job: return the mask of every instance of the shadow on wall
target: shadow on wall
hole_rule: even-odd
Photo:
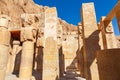
[[[80,72],[80,76],[85,77],[84,74],[84,62],[83,49],[83,45],[82,48],[77,50],[76,54],[77,52],[77,57],[76,55],[77,59],[77,63],[78,69]]]
[[[101,48],[99,44],[99,35],[100,31],[98,30],[96,30],[96,31],[92,33],[89,37],[84,39],[84,44],[82,48],[80,49],[82,50],[78,50],[77,54],[78,54],[77,58],[78,56],[77,60],[78,58],[78,63],[79,65],[78,66],[82,77],[86,77],[86,74],[88,79],[88,80],[92,80],[91,76],[91,72],[90,67],[91,67],[94,60],[95,60],[97,51],[100,50],[101,50]],[[87,60],[87,64],[86,62],[87,66],[85,67],[85,60]],[[85,68],[87,67],[87,73],[85,73]],[[86,58],[85,56],[86,54]]]
[[[64,76],[63,75],[65,70],[65,64],[63,51],[62,46],[59,48],[59,74],[60,78]]]
[[[42,80],[42,76],[43,62],[43,47],[37,47],[37,52],[36,50],[36,46],[34,49],[34,53],[33,58],[34,56],[33,63],[33,68],[32,73],[36,80]],[[21,61],[20,63],[21,59],[22,50],[20,50],[16,55],[15,60],[14,64],[15,63],[13,72],[11,73],[17,76],[18,78],[20,67],[20,65]],[[35,68],[35,69],[34,70],[34,68]]]
[[[20,67],[21,56],[22,50],[20,50],[17,55],[16,55],[14,68],[13,73],[14,74],[18,76]]]
[[[77,68],[77,58],[78,58],[78,51],[74,52],[74,53],[68,55],[71,55],[74,54],[73,56],[75,55],[75,57],[74,58],[71,58],[70,62],[71,61],[71,63],[69,64],[69,66],[66,67],[66,72],[64,68],[64,76],[63,75],[61,80],[79,80],[77,79],[80,76],[80,74],[76,72],[78,72],[78,68]],[[73,46],[73,44],[71,46]],[[74,44],[75,46],[76,44]],[[66,59],[68,59],[67,57]],[[65,68],[65,66],[64,67]],[[71,60],[72,60],[72,61]]]
[[[97,56],[97,61],[98,65],[99,75],[100,80],[120,80],[120,49],[105,49],[107,50],[98,51]]]
[[[77,61],[77,55],[73,60],[71,64],[70,65],[66,67],[66,72],[64,72],[65,74],[63,78],[67,80],[79,80],[76,78],[80,76],[77,72],[77,65],[76,67]]]
[[[42,71],[44,71],[42,70],[43,69],[43,47],[37,47],[37,52],[35,52],[35,54],[34,54],[34,61],[33,61],[33,75],[35,77],[36,80],[42,80]],[[34,68],[35,67],[35,69]],[[36,50],[35,50],[36,51]]]
[[[90,80],[92,80],[91,76],[91,72],[90,68],[92,64],[96,57],[98,49],[99,50],[101,50],[101,48],[99,44],[99,35],[100,31],[98,30],[96,30],[96,31],[92,33],[89,37],[85,39],[85,46],[86,44],[85,48],[86,46],[85,51],[87,55],[86,59],[87,57],[87,64],[88,78]],[[94,74],[95,74],[95,73],[94,72]]]

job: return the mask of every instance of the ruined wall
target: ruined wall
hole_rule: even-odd
[[[120,59],[119,56],[120,58],[120,52],[119,54],[120,50],[120,49],[105,49],[107,50],[98,51],[97,56],[97,60],[99,75],[99,80],[119,80],[120,78],[119,76],[120,72],[120,61],[119,63]]]
[[[78,32],[77,27],[71,24],[68,24],[66,21],[59,19],[59,22],[62,27],[62,46],[64,58],[65,62],[64,61],[65,65],[65,71],[67,71],[71,69],[77,69],[77,57],[76,59],[78,47]]]

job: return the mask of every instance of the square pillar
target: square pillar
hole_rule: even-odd
[[[47,79],[52,80],[58,80],[59,74],[58,76],[59,72],[59,57],[57,43],[57,13],[56,8],[52,7],[54,8],[49,8],[45,9],[45,26],[44,30],[45,42],[45,46],[43,50],[43,71],[42,80],[49,80]]]
[[[120,11],[119,9],[116,13],[116,18],[118,23],[119,31],[120,29]],[[119,2],[120,2],[120,1],[119,0]]]
[[[100,50],[101,46],[99,44],[99,36],[100,30],[99,32],[96,20],[96,16],[95,12],[94,5],[93,3],[83,3],[82,6],[82,11],[81,9],[82,16],[81,14],[82,18],[83,34],[83,48],[84,64],[84,76],[86,79],[87,80],[99,80],[99,76],[98,71],[96,60],[96,51],[99,50]]]

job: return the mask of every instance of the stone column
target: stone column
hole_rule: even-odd
[[[118,23],[119,31],[120,29],[120,11],[119,9],[116,13],[116,18]],[[120,1],[119,0],[119,2],[120,2]]]
[[[10,37],[10,32],[8,30],[8,24],[9,18],[8,20],[9,17],[5,15],[0,15],[0,80],[5,80],[6,72],[8,57],[9,51],[10,39],[11,35]]]
[[[102,17],[100,23],[100,27],[103,41],[103,49],[108,49],[117,48],[117,42],[115,37],[113,28],[112,21],[110,22],[111,21],[107,21],[103,20],[106,18],[104,17]]]
[[[25,15],[23,13],[22,17],[22,18],[24,21],[24,25],[21,31],[21,41],[23,42],[22,47],[22,51],[21,60],[20,69],[19,76],[20,80],[30,80],[32,76],[32,72],[33,62],[34,46],[36,35],[36,29],[33,25],[34,21],[33,23],[34,19],[34,16],[31,17],[29,14],[25,14]],[[24,18],[23,16],[24,15]]]
[[[81,10],[82,14],[82,19],[83,33],[84,37],[83,35],[83,48],[84,64],[84,75],[86,79],[87,80],[99,80],[99,76],[98,71],[96,60],[96,51],[99,50],[100,50],[99,39],[99,33],[97,24],[96,20],[96,16],[95,12],[94,5],[93,3],[85,3],[83,4],[82,5],[82,12]]]
[[[47,8],[45,11],[45,26],[44,30],[45,40],[45,46],[43,52],[43,71],[42,80],[49,80],[47,79],[52,80],[58,80],[59,74],[58,76],[59,72],[59,59],[58,61],[59,57],[57,45],[57,13],[56,8]]]
[[[30,80],[30,79],[32,76],[32,66],[33,60],[34,46],[34,42],[28,40],[28,41],[23,42],[22,49],[23,47],[22,52],[21,60],[20,69],[19,78],[22,80]]]

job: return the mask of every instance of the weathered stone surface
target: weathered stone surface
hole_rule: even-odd
[[[59,57],[57,45],[57,41],[55,41],[53,37],[50,37],[46,38],[44,51],[43,60],[43,73],[42,80],[48,80],[49,77],[49,80],[58,80],[59,75],[57,74],[59,74],[58,69],[59,71],[59,60],[57,59],[59,59],[58,55]]]
[[[8,25],[9,19],[8,21],[8,16],[2,15],[0,17],[0,23],[1,21],[0,26],[0,80],[5,80],[6,73],[7,67],[8,55],[10,51],[9,49],[10,47],[10,42],[11,36],[9,31],[8,30]]]
[[[22,52],[21,60],[20,69],[19,77],[21,80],[24,79],[22,80],[27,79],[29,79],[27,80],[31,79],[32,75],[33,59],[34,49],[34,44],[36,41],[36,35],[37,31],[36,28],[38,24],[36,25],[35,23],[39,21],[38,19],[37,21],[35,15],[24,14],[21,16],[23,20],[23,28],[21,32],[21,41],[23,42],[22,47],[23,47]]]
[[[102,35],[103,43],[103,47],[104,49],[108,49],[117,48],[117,44],[116,39],[114,34],[112,22],[108,21],[104,21],[105,17],[102,17],[100,23],[100,27]],[[110,23],[109,24],[109,22],[110,22]]]
[[[57,13],[56,8],[47,8],[45,11],[45,26],[44,31],[45,39],[48,37],[53,37],[56,41],[57,39],[57,33],[56,35],[57,31],[57,26],[56,28],[57,24]]]
[[[0,50],[0,64],[5,63],[3,66],[6,66],[7,59],[7,54],[3,54],[4,51],[4,53],[8,53],[8,47],[10,38],[7,36],[3,36],[5,35],[9,35],[9,33],[7,29],[8,28],[12,35],[12,37],[11,35],[12,40],[16,40],[21,41],[22,45],[23,43],[22,50],[22,59],[20,56],[21,45],[20,43],[19,50],[17,50],[18,45],[14,44],[11,43],[12,47],[11,47],[13,51],[9,54],[8,67],[7,67],[9,74],[5,75],[6,70],[2,70],[1,71],[1,67],[3,69],[4,68],[0,66],[0,75],[1,75],[0,80],[6,76],[6,80],[17,80],[22,79],[35,80],[46,80],[50,79],[51,80],[55,80],[59,78],[61,80],[81,80],[78,70],[78,68],[81,73],[81,76],[86,77],[87,80],[98,80],[98,68],[101,69],[101,65],[100,64],[100,68],[98,66],[97,68],[96,60],[96,51],[101,49],[110,48],[116,48],[116,42],[114,34],[112,27],[112,23],[106,25],[106,23],[110,23],[113,18],[116,15],[118,22],[118,26],[119,24],[119,13],[118,8],[120,7],[120,3],[117,4],[110,13],[106,17],[104,21],[104,25],[102,27],[101,25],[101,21],[98,25],[99,28],[97,30],[97,25],[95,17],[94,7],[92,3],[83,4],[82,9],[82,26],[80,23],[78,28],[71,24],[69,24],[65,21],[60,19],[61,18],[57,18],[57,13],[56,8],[50,8],[46,6],[44,7],[36,4],[31,0],[1,0],[0,3],[0,14],[6,14],[10,16],[12,21],[7,27],[6,25],[9,19],[9,17],[7,21],[6,19],[0,20],[0,26],[5,26],[1,28],[0,29]],[[106,70],[106,65],[108,65],[105,58],[104,57],[105,64],[105,68]],[[17,76],[19,72],[19,77],[15,76],[12,72],[16,74]],[[20,73],[19,70],[19,66],[21,60]],[[24,19],[20,20],[20,15]],[[101,77],[102,72],[101,70],[100,73],[100,79]],[[15,58],[16,52],[17,53],[16,60]],[[114,76],[115,75],[109,77],[111,77],[111,80]],[[105,35],[105,39],[103,41],[102,37],[103,39]],[[108,72],[103,71],[105,74]],[[36,45],[33,45],[35,41]],[[102,32],[104,36],[101,35]],[[113,69],[113,74],[115,70]],[[3,60],[4,57],[6,60]],[[14,66],[14,62],[15,60],[15,64]],[[113,49],[111,52],[114,51]],[[104,31],[103,29],[104,26]],[[119,38],[118,41],[119,43]],[[104,48],[103,46],[104,43]],[[113,60],[114,62],[114,57]],[[13,70],[14,67],[14,72]],[[117,75],[116,78],[118,77]]]
[[[96,62],[96,51],[99,50],[100,50],[99,39],[99,34],[98,27],[96,21],[96,17],[94,8],[94,4],[92,3],[84,3],[86,4],[82,4],[82,21],[83,25],[82,23],[84,33],[83,40],[83,46],[84,44],[83,48],[84,64],[84,75],[87,80],[99,80],[99,76]],[[92,46],[93,45],[95,46]]]
[[[119,80],[120,76],[119,78],[120,70],[120,62],[119,64],[120,60],[120,57],[119,59],[120,55],[120,49],[107,49],[99,51],[97,53],[97,59],[99,74],[99,79],[102,80]]]
[[[64,33],[74,31],[72,32],[76,31],[77,33],[77,26],[76,26],[72,24],[68,24],[66,21],[59,18],[58,19],[59,23],[63,26],[62,27]]]
[[[0,37],[1,35],[0,40],[0,44],[8,46],[10,43],[10,38],[11,36],[9,31],[8,30],[8,25],[9,19],[7,18],[10,18],[6,15],[0,15]]]
[[[18,53],[20,49],[19,44],[20,46],[20,41],[18,41],[14,40],[13,43],[13,48],[11,54],[9,54],[9,57],[7,65],[7,71],[5,72],[9,73],[13,73],[14,71],[15,62],[16,56]]]
[[[57,22],[58,24],[57,19],[57,13],[56,8],[47,8],[45,11],[45,26],[44,30],[45,40],[45,44],[43,56],[43,73],[42,80],[48,80],[49,77],[49,80],[58,80],[59,76],[59,56],[57,42]]]
[[[59,77],[62,77],[64,74],[64,70],[65,72],[64,67],[65,67],[64,64],[64,57],[62,43],[63,45],[62,41],[63,43],[63,33],[62,24],[61,26],[60,22],[58,18],[57,25],[57,43],[59,55]]]
[[[25,80],[25,79],[28,80],[32,77],[32,69],[33,61],[34,47],[34,42],[30,41],[26,41],[24,42],[22,47],[23,47],[22,51],[21,60],[20,69],[19,78],[22,80],[22,79]]]
[[[61,25],[63,30],[61,31],[63,31],[62,40],[63,42],[62,43],[63,55],[64,57],[65,71],[69,71],[67,70],[72,69],[76,70],[77,68],[77,60],[76,55],[77,57],[76,53],[78,48],[78,34],[77,27],[72,27],[75,25],[69,24],[67,22],[60,19],[59,20],[59,21]]]
[[[7,63],[9,51],[9,47],[5,45],[0,44],[0,78],[1,80],[5,80],[6,72],[7,67]]]
[[[21,19],[20,18],[21,14],[26,13],[39,13],[43,11],[44,11],[43,7],[34,3],[32,0],[3,0],[5,1],[0,1],[0,14],[5,14],[11,17],[11,20],[14,22],[10,24],[12,28],[13,27],[20,27],[21,25]]]
[[[77,60],[78,70],[80,71],[80,75],[83,76],[84,74],[84,62],[83,49],[83,28],[81,23],[78,23],[78,45],[77,56]]]
[[[38,30],[37,41],[36,43],[37,47],[44,47],[45,45],[45,38],[44,34],[45,22],[45,12],[41,12],[43,13],[40,13],[39,20]]]
[[[120,36],[116,36],[117,44],[118,48],[120,48]]]
[[[62,23],[61,25],[59,20],[58,18],[57,25],[57,42],[58,40],[57,44],[58,42],[58,47],[62,46],[63,36],[63,31],[62,26],[63,28]]]
[[[78,44],[76,43],[78,43],[78,39],[76,39],[76,35],[75,34],[71,35],[73,34],[69,35],[66,37],[66,40],[63,40],[63,45],[62,43],[63,48],[63,52],[65,61],[65,71],[69,70],[70,69],[76,69],[77,67],[77,60],[76,55],[77,57],[76,52],[78,48]],[[73,35],[74,35],[74,36],[73,37]]]

